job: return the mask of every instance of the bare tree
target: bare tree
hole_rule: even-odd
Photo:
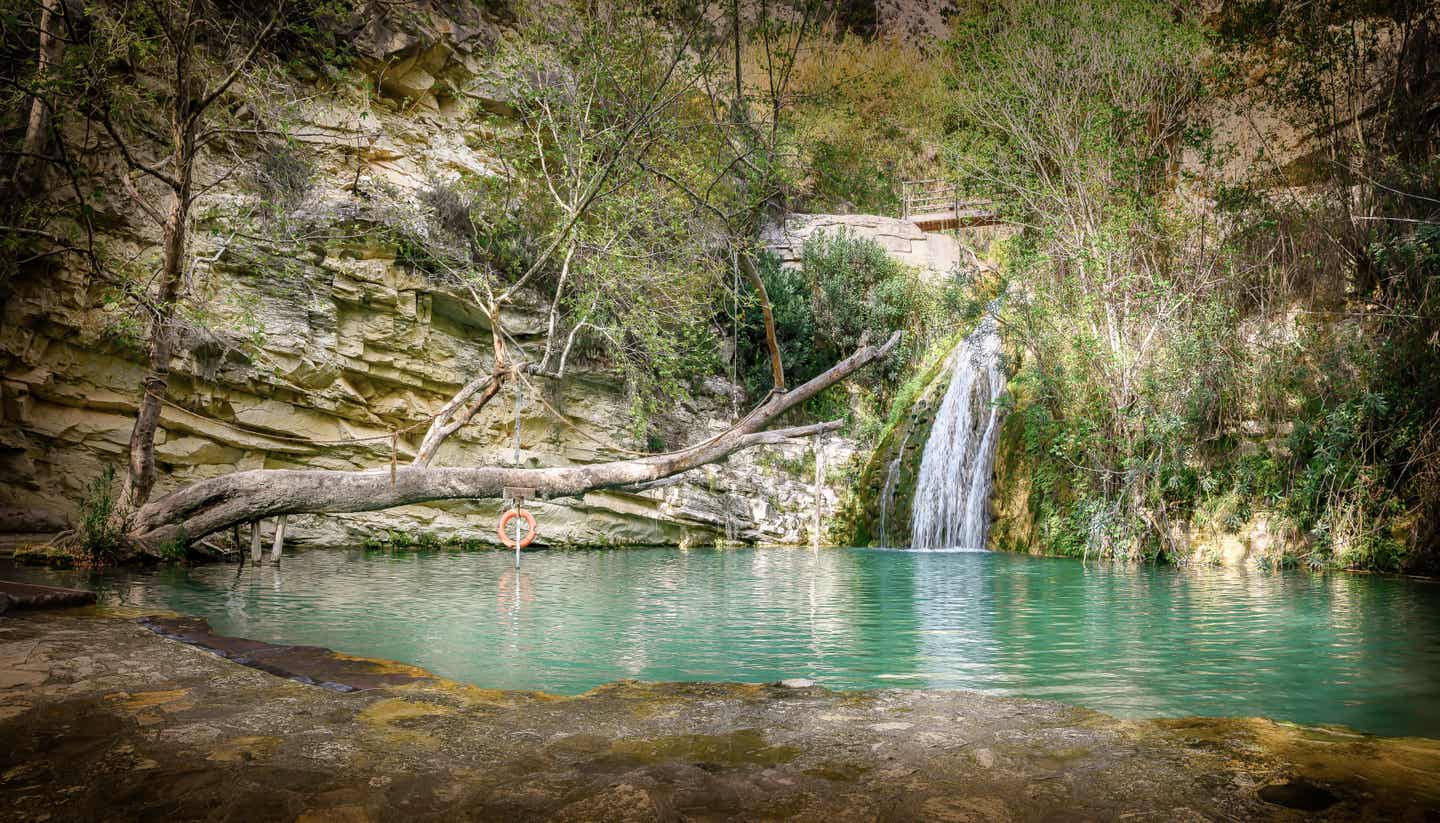
[[[898,331],[882,345],[865,345],[824,373],[791,391],[774,394],[725,433],[672,453],[589,465],[543,468],[405,466],[395,470],[338,471],[326,470],[259,470],[240,472],[195,483],[154,501],[137,512],[128,537],[144,550],[182,537],[192,541],[250,520],[283,514],[358,512],[437,500],[500,497],[506,487],[534,488],[544,498],[576,496],[595,489],[629,486],[668,477],[722,459],[740,449],[839,429],[839,421],[770,430],[765,428],[784,413],[889,353],[901,338]]]
[[[123,488],[121,518],[146,503],[155,483],[154,439],[166,393],[176,337],[176,317],[186,266],[190,216],[195,203],[216,181],[196,181],[197,160],[207,139],[207,114],[241,76],[280,19],[284,3],[278,2],[268,19],[256,31],[235,23],[221,23],[217,10],[198,0],[135,0],[103,11],[112,18],[111,32],[123,30],[129,17],[145,18],[157,28],[165,63],[166,133],[162,139],[147,139],[142,129],[126,129],[113,96],[103,95],[81,111],[104,130],[125,164],[121,180],[134,205],[161,228],[160,260],[149,296],[150,317],[147,338],[147,368],[129,445],[129,465]],[[140,185],[164,192],[161,206]],[[213,66],[207,57],[217,55],[220,61]]]

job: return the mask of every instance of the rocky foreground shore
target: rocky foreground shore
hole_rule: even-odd
[[[933,691],[832,692],[813,686],[617,683],[574,698],[486,690],[441,680],[415,668],[316,651],[207,642],[195,624],[144,627],[132,616],[90,611],[0,619],[0,819],[34,821],[97,820],[544,820],[599,821],[683,820],[944,821],[1091,820],[1434,820],[1440,813],[1440,741],[1380,738],[1252,720],[1121,721],[1093,711],[1046,702]],[[276,675],[296,660],[306,670],[337,672],[327,688]]]

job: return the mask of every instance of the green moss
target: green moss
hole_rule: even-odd
[[[73,552],[47,544],[33,544],[19,547],[14,550],[12,557],[15,562],[27,565],[46,566],[52,568],[71,568],[75,566],[77,558]]]
[[[764,467],[776,469],[793,477],[804,479],[813,478],[815,469],[815,454],[812,448],[793,458],[788,458],[773,450],[762,450],[758,452],[756,459],[757,464]]]
[[[364,549],[396,552],[477,551],[494,549],[495,545],[473,536],[466,536],[455,533],[445,534],[434,532],[408,532],[397,528],[369,534],[362,542]]]

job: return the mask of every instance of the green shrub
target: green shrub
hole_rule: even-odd
[[[77,531],[75,547],[77,553],[83,561],[97,565],[110,563],[120,558],[124,551],[124,523],[117,517],[118,497],[116,486],[116,472],[114,466],[107,464],[100,473],[87,487],[80,509],[80,523]]]
[[[916,272],[895,261],[879,244],[841,230],[834,234],[810,238],[803,248],[802,265],[812,293],[811,305],[815,323],[815,348],[822,362],[817,372],[851,353],[865,334],[879,343],[895,330],[918,331],[923,321],[925,296]],[[889,385],[915,352],[917,335],[911,334],[877,367],[867,369],[862,379],[872,385]]]
[[[762,255],[757,264],[769,298],[788,384],[795,386],[813,378],[853,352],[865,335],[878,344],[896,330],[906,332],[901,342],[884,361],[855,376],[854,381],[867,393],[874,430],[895,386],[930,341],[946,331],[955,316],[955,289],[927,287],[913,270],[892,259],[878,244],[842,229],[834,234],[819,234],[805,241],[801,267],[784,267],[774,255]],[[752,299],[744,307],[742,321],[742,350],[748,356],[739,375],[751,397],[761,397],[771,386],[770,362],[759,303]],[[845,386],[835,386],[810,401],[805,410],[810,417],[847,417],[857,411]]]
[[[188,537],[182,525],[180,530],[174,538],[161,544],[158,549],[159,556],[163,559],[172,562],[177,562],[185,559],[188,553]]]

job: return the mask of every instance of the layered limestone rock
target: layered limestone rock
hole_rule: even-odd
[[[385,467],[391,461],[391,433],[412,426],[396,439],[398,461],[410,460],[426,420],[463,381],[490,368],[490,336],[460,296],[422,280],[382,249],[337,247],[288,261],[293,290],[279,287],[271,269],[236,252],[214,266],[238,305],[245,305],[260,335],[259,347],[248,349],[189,333],[174,372],[156,443],[162,493],[187,482],[241,469],[295,467],[354,469]],[[110,338],[84,278],[62,271],[17,281],[6,305],[0,347],[6,377],[0,385],[0,471],[4,472],[3,505],[51,525],[74,518],[86,485],[108,464],[122,465],[142,371],[138,348]],[[535,505],[543,544],[711,543],[725,539],[772,543],[803,542],[813,495],[808,478],[791,477],[755,453],[694,472],[682,482],[636,494],[605,492]],[[534,398],[523,398],[520,414],[520,463],[542,467],[620,458],[630,455],[628,400],[617,380],[601,367],[581,365],[563,384],[546,386],[544,400],[564,417],[557,417]],[[405,507],[381,513],[296,518],[289,533],[298,541],[351,546],[380,530],[492,540],[498,500]],[[512,463],[513,404],[508,394],[445,444],[436,461],[440,466]],[[714,380],[700,384],[693,401],[661,419],[662,429],[698,439],[725,429],[730,421],[730,386]],[[521,313],[506,320],[523,344],[541,329],[541,315]],[[848,445],[835,438],[827,462],[846,460]],[[809,443],[777,447],[792,459],[810,449]],[[826,490],[826,506],[833,511],[836,493]],[[28,522],[12,524],[21,531],[39,531]]]

